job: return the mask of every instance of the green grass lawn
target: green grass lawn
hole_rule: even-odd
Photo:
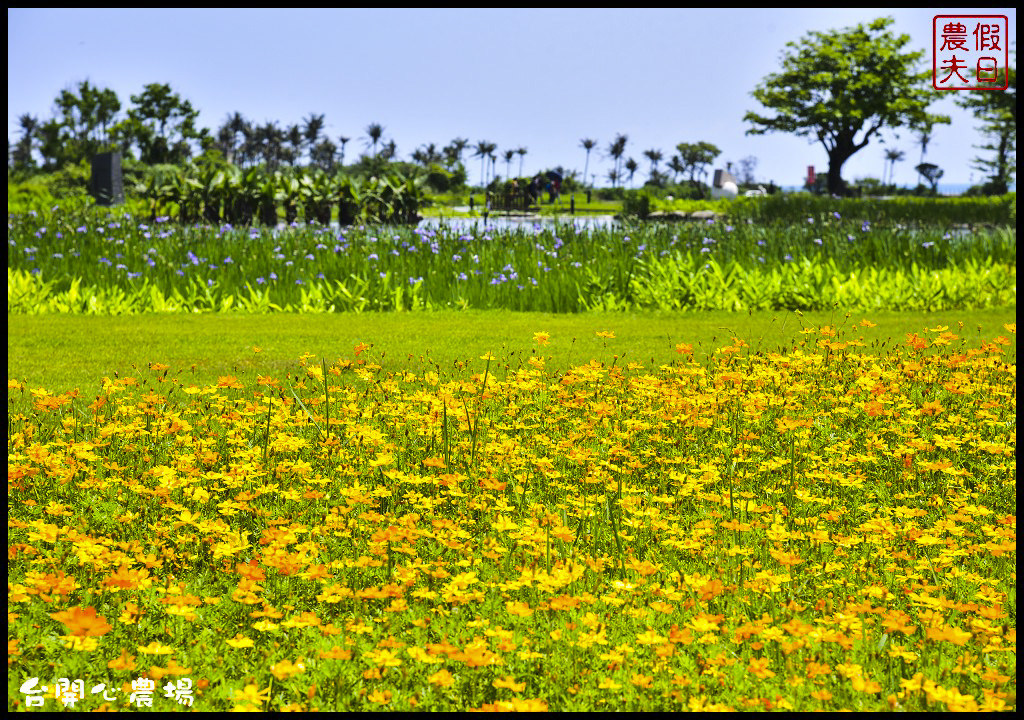
[[[830,325],[840,331],[840,339],[860,339],[866,344],[858,352],[872,352],[904,341],[907,334],[945,325],[973,345],[1007,333],[1002,325],[1016,322],[1015,306],[989,310],[924,313],[863,313],[817,312],[691,313],[555,314],[489,311],[396,313],[139,315],[110,317],[67,315],[8,315],[8,378],[58,393],[77,388],[87,395],[100,387],[103,376],[127,376],[156,362],[168,365],[173,376],[191,375],[197,384],[215,383],[221,375],[235,375],[244,383],[255,383],[255,376],[281,374],[294,369],[297,358],[307,352],[330,361],[350,356],[356,343],[371,343],[371,355],[390,372],[419,366],[419,356],[429,357],[445,371],[460,361],[472,362],[488,351],[514,369],[533,353],[543,354],[555,368],[587,363],[590,359],[660,365],[679,359],[676,344],[690,344],[699,362],[738,336],[756,350],[777,351],[820,339],[820,335],[801,335],[801,329]],[[542,347],[533,338],[538,331],[550,334],[550,341]],[[597,337],[597,332],[614,332],[615,338]],[[875,323],[875,327],[860,326],[862,319]]]

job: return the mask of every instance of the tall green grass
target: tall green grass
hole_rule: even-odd
[[[733,221],[751,220],[761,223],[798,223],[808,218],[823,219],[835,211],[850,219],[897,223],[919,226],[948,227],[963,225],[1013,225],[1016,221],[1016,193],[993,197],[955,197],[839,198],[802,193],[786,194],[780,193],[764,197],[752,198],[739,198],[729,205],[728,214]]]
[[[139,222],[130,217],[59,211],[9,216],[8,300],[10,312],[76,312],[111,314],[156,311],[346,311],[468,308],[552,312],[645,308],[706,309],[816,309],[846,303],[849,309],[945,309],[998,306],[1015,302],[1016,229],[1009,226],[971,231],[853,220],[838,211],[788,224],[723,221],[680,225],[641,225],[597,229],[569,223],[499,230],[482,223],[427,229],[301,225],[278,230]]]

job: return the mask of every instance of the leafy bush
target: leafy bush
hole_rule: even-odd
[[[805,193],[790,193],[748,198],[738,198],[729,207],[728,216],[733,221],[750,220],[757,223],[772,223],[795,224],[806,223],[808,219],[821,220],[838,213],[840,217],[859,221],[901,223],[906,225],[947,227],[963,225],[1015,225],[1016,211],[1016,193],[993,197],[903,197],[886,199],[874,198],[836,198]]]
[[[641,190],[627,190],[624,195],[621,214],[625,217],[633,217],[641,219],[646,219],[650,214],[652,207],[652,197],[648,192]]]

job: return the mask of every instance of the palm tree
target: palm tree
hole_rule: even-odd
[[[430,143],[414,151],[411,156],[413,161],[427,167],[434,163],[439,163],[442,159],[441,154],[437,151],[435,143]]]
[[[495,151],[497,147],[496,144],[491,143],[488,149],[488,156],[490,160],[490,180],[488,184],[495,179],[495,166],[497,158],[495,154]]]
[[[677,183],[678,174],[685,172],[685,167],[678,155],[672,155],[668,164],[669,169],[673,171],[673,184]]]
[[[343,136],[339,136],[339,140],[340,146],[339,150],[340,156],[339,161],[339,165],[342,166],[344,165],[344,149],[346,144],[351,138]]]
[[[226,126],[222,126],[217,130],[215,146],[220,151],[227,162],[237,164],[235,156],[235,142],[234,133]]]
[[[462,138],[455,138],[442,151],[445,155],[446,162],[450,167],[462,162],[461,157],[462,153],[469,144],[468,139]]]
[[[216,144],[228,162],[238,165],[243,158],[243,148],[237,136],[242,135],[244,143],[245,135],[245,130],[247,123],[242,115],[238,111],[228,115],[221,127],[217,129]]]
[[[619,173],[618,168],[614,167],[608,171],[607,176],[612,183],[612,186],[615,187],[617,182],[619,178]]]
[[[321,114],[310,113],[309,116],[303,119],[303,134],[306,145],[310,152],[311,159],[312,161],[312,150],[318,144],[320,133],[323,131],[325,115]]]
[[[474,157],[481,157],[481,183],[484,188],[487,184],[485,178],[485,163],[487,158],[494,159],[493,153],[496,149],[496,144],[485,140],[477,142]]]
[[[921,147],[921,152],[919,165],[923,165],[927,147],[931,139],[932,131],[934,124],[926,121],[919,126],[912,128],[915,134],[918,143]],[[919,171],[919,179],[921,174]]]
[[[515,152],[520,156],[520,160],[518,176],[522,178],[522,171],[523,161],[524,157],[527,152],[527,147],[518,147]]]
[[[381,151],[379,156],[382,161],[391,161],[396,159],[398,154],[395,141],[392,139],[382,145]]]
[[[638,164],[633,158],[629,158],[624,164],[625,169],[628,171],[629,175],[630,186],[632,187],[633,183],[633,178],[635,173],[638,168]]]
[[[597,144],[596,140],[586,138],[581,140],[581,145],[586,151],[586,156],[584,173],[583,175],[584,181],[585,183],[589,164],[589,156],[591,151]]]
[[[628,138],[625,134],[618,134],[613,142],[609,146],[608,154],[615,159],[614,167],[616,179],[620,177],[621,173],[619,169],[619,163],[623,155]]]
[[[26,113],[19,117],[19,126],[23,133],[15,147],[12,159],[15,166],[20,169],[29,169],[32,165],[32,153],[36,131],[39,125],[38,119]]]
[[[654,149],[644,150],[644,154],[651,163],[651,175],[653,176],[657,171],[658,164],[662,158],[662,154],[660,150]]]
[[[514,149],[509,149],[503,152],[503,156],[506,163],[506,180],[510,178],[510,166],[512,159],[516,152]]]
[[[372,123],[366,127],[365,131],[370,141],[366,146],[372,146],[373,152],[373,157],[376,158],[377,154],[377,145],[381,138],[384,128],[384,127],[377,123]]]
[[[337,146],[326,137],[310,149],[310,160],[312,165],[320,168],[329,173],[333,172],[334,168],[334,160],[337,150]]]
[[[894,149],[888,149],[886,152],[886,158],[889,164],[889,183],[893,184],[894,164],[897,162],[902,161],[905,157],[905,153],[902,151]]]
[[[295,124],[289,126],[285,134],[288,142],[291,147],[286,150],[285,156],[290,166],[294,166],[301,156],[305,142],[303,132],[299,125]]]
[[[270,170],[276,169],[283,155],[283,144],[286,138],[284,132],[277,126],[276,122],[271,121],[255,129],[253,140],[256,147]]]

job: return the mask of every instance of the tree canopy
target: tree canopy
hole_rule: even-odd
[[[918,68],[925,51],[901,52],[911,38],[906,34],[895,36],[889,30],[893,18],[879,18],[869,24],[828,32],[810,32],[798,42],[789,42],[781,60],[781,72],[769,74],[751,94],[766,107],[779,113],[772,118],[750,111],[743,118],[754,125],[746,134],[760,135],[770,131],[791,133],[820,141],[829,157],[828,189],[831,194],[842,194],[844,186],[841,176],[842,165],[883,129],[951,122],[948,116],[929,115],[925,110],[939,95],[930,85],[930,72]]]
[[[975,158],[974,167],[988,174],[988,190],[994,193],[1005,193],[1015,171],[1016,129],[1016,77],[1015,68],[1011,67],[1008,71],[1009,86],[1004,91],[977,91],[957,93],[955,100],[958,105],[973,112],[976,118],[982,122],[981,132],[992,139],[991,143],[975,147],[995,153],[995,158]]]

